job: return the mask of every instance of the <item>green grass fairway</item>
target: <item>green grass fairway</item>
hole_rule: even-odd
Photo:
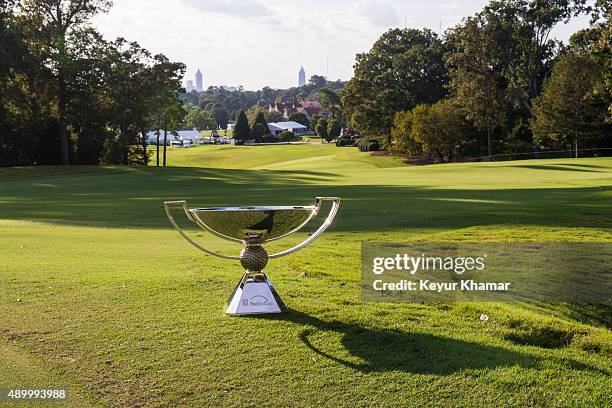
[[[69,386],[72,406],[160,407],[249,406],[307,407],[326,406],[609,406],[612,402],[612,309],[605,306],[560,304],[455,303],[432,305],[396,303],[365,303],[360,300],[360,241],[389,241],[612,241],[612,158],[481,163],[407,167],[393,159],[326,145],[288,145],[250,147],[210,146],[168,150],[168,167],[53,167],[0,169],[0,386]],[[317,195],[336,195],[344,198],[336,222],[316,243],[292,255],[271,261],[265,269],[292,312],[271,317],[229,318],[223,314],[226,298],[242,274],[239,264],[200,254],[172,230],[161,208],[164,199],[185,199],[196,206],[307,204]],[[192,228],[193,236],[215,249],[235,253],[240,249]],[[296,243],[316,227],[311,224],[307,231],[269,246],[273,251]],[[566,339],[563,347],[540,347],[553,337]],[[482,312],[490,316],[487,322],[478,320]]]

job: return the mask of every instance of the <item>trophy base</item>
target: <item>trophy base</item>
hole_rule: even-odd
[[[234,316],[257,314],[283,313],[286,309],[285,305],[265,274],[262,272],[248,272],[247,270],[237,285],[228,300],[227,305],[226,314]]]

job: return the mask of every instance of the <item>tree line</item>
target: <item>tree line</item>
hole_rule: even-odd
[[[345,85],[343,81],[329,81],[318,75],[313,75],[305,86],[299,87],[293,87],[286,89],[275,89],[266,86],[259,90],[253,91],[246,90],[241,87],[234,91],[229,91],[222,87],[212,86],[202,92],[193,91],[181,95],[181,99],[184,101],[187,112],[185,119],[185,125],[203,130],[210,129],[225,129],[230,121],[237,121],[240,111],[244,111],[252,125],[259,112],[263,112],[268,122],[275,122],[284,120],[282,113],[268,111],[268,107],[274,103],[289,103],[297,99],[310,100],[319,100],[322,90],[337,92]],[[294,120],[309,127],[314,126],[298,114],[288,120]]]
[[[179,97],[185,66],[181,63],[173,62],[161,54],[154,55],[136,43],[123,38],[107,41],[89,23],[94,15],[108,11],[112,4],[107,0],[34,0],[10,1],[2,0],[0,6],[0,165],[86,164],[148,164],[145,134],[152,129],[168,129],[184,119],[185,111]]]
[[[426,155],[441,162],[461,157],[477,157],[549,149],[578,149],[582,147],[612,147],[612,33],[610,19],[612,8],[609,1],[599,0],[590,6],[586,1],[549,0],[545,1],[501,0],[492,1],[479,12],[446,31],[441,38],[429,29],[392,29],[382,35],[368,52],[357,55],[354,76],[341,92],[346,123],[364,138],[377,140],[387,149],[403,154]],[[551,30],[582,13],[590,13],[592,18],[590,27],[575,33],[567,45],[550,38]]]
[[[248,115],[243,109],[238,113],[234,127],[233,136],[237,144],[243,144],[250,139],[256,143],[281,141],[288,142],[295,139],[294,133],[290,131],[284,131],[280,133],[280,139],[266,137],[270,134],[268,123],[273,122],[283,121],[284,117],[279,112],[271,112],[267,110],[249,109]],[[329,119],[325,116],[319,115],[314,115],[310,117],[300,112],[295,112],[290,115],[288,119],[301,124],[313,131],[320,137],[328,142],[340,136],[342,125],[341,120],[334,118]]]

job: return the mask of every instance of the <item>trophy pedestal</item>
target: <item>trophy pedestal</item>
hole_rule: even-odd
[[[240,315],[259,314],[282,313],[286,308],[283,302],[265,274],[261,272],[254,273],[246,271],[228,300],[227,305],[226,314],[231,315]]]

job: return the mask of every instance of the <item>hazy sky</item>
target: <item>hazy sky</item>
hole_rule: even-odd
[[[456,24],[465,16],[471,15],[480,10],[487,1],[397,0],[335,0],[331,1],[317,0],[300,1],[295,0],[114,0],[114,6],[109,13],[95,18],[94,25],[109,39],[119,36],[138,42],[153,53],[164,53],[172,60],[184,62],[187,66],[186,79],[192,79],[198,67],[203,71],[205,86],[227,84],[254,90],[267,85],[276,88],[284,88],[297,85],[299,67],[304,66],[307,78],[314,74],[325,75],[329,66],[329,80],[351,79],[355,54],[369,50],[376,39],[389,28],[407,25],[414,28],[427,27],[439,33]],[[555,36],[565,42],[574,31],[588,25],[588,18],[584,16],[554,30]]]

